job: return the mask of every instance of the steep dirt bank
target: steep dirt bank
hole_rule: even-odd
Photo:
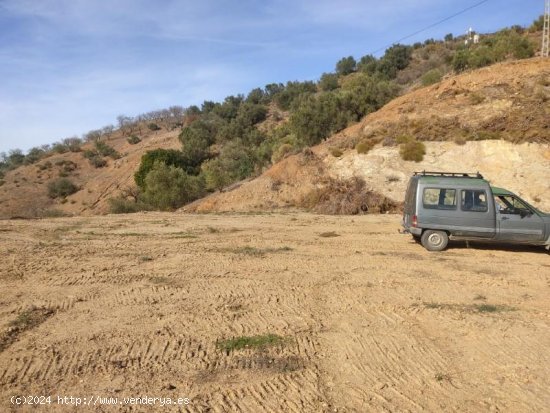
[[[396,202],[403,202],[407,181],[414,171],[423,171],[480,172],[495,186],[505,187],[523,197],[529,202],[543,210],[550,211],[550,150],[547,145],[528,143],[518,145],[502,141],[482,141],[457,145],[451,142],[426,142],[427,152],[422,162],[406,162],[401,159],[398,148],[392,147],[378,147],[366,154],[357,154],[355,150],[347,150],[340,158],[335,158],[322,147],[314,148],[315,156],[296,155],[283,160],[257,179],[243,183],[234,189],[223,193],[218,193],[183,208],[186,211],[202,212],[219,211],[250,211],[301,207],[311,192],[323,186],[328,179],[347,180],[353,177],[359,177],[364,179],[368,188]]]

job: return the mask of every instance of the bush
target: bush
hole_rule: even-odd
[[[440,82],[442,78],[442,74],[439,69],[432,69],[424,74],[421,81],[423,86],[427,86]]]
[[[544,15],[540,15],[538,19],[534,20],[532,24],[529,28],[529,31],[532,32],[542,31],[544,26]]]
[[[25,165],[33,164],[37,162],[42,159],[46,155],[46,151],[41,148],[35,147],[30,149],[25,157],[24,162]]]
[[[369,152],[374,146],[375,142],[368,140],[362,140],[357,144],[355,148],[358,154],[365,154]]]
[[[48,194],[50,198],[66,197],[78,191],[78,187],[74,184],[67,178],[61,178],[56,180],[49,183],[48,186]]]
[[[348,57],[343,58],[337,62],[336,67],[336,73],[341,76],[347,75],[354,72],[356,70],[356,66],[357,64],[355,60],[352,56],[348,56]]]
[[[357,66],[357,69],[361,72],[371,75],[373,75],[376,73],[378,66],[378,61],[374,56],[370,55],[366,55],[361,58]]]
[[[163,210],[171,210],[176,209],[187,203],[199,198],[204,192],[204,182],[202,176],[194,176],[186,174],[183,169],[177,167],[172,165],[169,166],[162,162],[156,162],[153,167],[147,174],[145,178],[145,188],[142,198],[145,203],[156,209]]]
[[[206,162],[202,166],[202,171],[204,175],[206,187],[207,190],[215,190],[220,189],[230,184],[248,177],[254,172],[255,161],[253,152],[239,140],[234,140],[224,146],[218,158],[212,159]]]
[[[410,63],[412,56],[413,47],[397,44],[396,44],[386,50],[384,56],[379,61],[377,67],[377,71],[388,78],[393,79],[397,76],[397,72],[406,68]]]
[[[156,123],[149,123],[147,126],[149,130],[153,131],[157,131],[161,129]]]
[[[339,148],[330,148],[330,150],[329,150],[332,156],[338,158],[342,156],[343,155],[343,151]]]
[[[181,151],[170,149],[157,149],[155,150],[147,151],[141,158],[141,162],[138,170],[134,175],[134,180],[140,189],[145,190],[146,186],[145,179],[147,175],[153,168],[156,163],[161,162],[169,166],[174,166],[183,169],[185,172],[187,165],[186,160]]]
[[[98,153],[102,156],[108,156],[112,158],[113,159],[119,159],[121,156],[115,149],[104,142],[102,141],[96,141],[95,143],[95,147]]]
[[[62,141],[62,144],[66,146],[67,149],[71,152],[80,152],[81,150],[82,140],[76,137],[69,137],[71,138],[67,138]]]
[[[131,135],[131,136],[127,138],[127,142],[132,145],[133,145],[137,144],[141,142],[141,140],[138,136],[134,135]]]
[[[402,144],[401,143],[400,152],[401,158],[406,161],[421,162],[426,152],[425,145],[421,142],[415,140],[411,140],[407,142]]]
[[[103,158],[101,156],[97,155],[89,158],[88,159],[91,165],[95,167],[96,168],[101,168],[106,166],[107,165],[107,161]]]
[[[353,113],[345,107],[346,101],[333,94],[326,93],[316,97],[311,96],[303,100],[300,105],[292,115],[290,119],[290,125],[291,129],[305,145],[313,146],[332,134],[346,127],[351,120],[355,120]]]
[[[115,214],[132,213],[138,212],[147,209],[146,204],[145,206],[142,202],[138,202],[134,200],[129,200],[125,198],[121,197],[112,198],[108,199],[110,210],[110,212]]]
[[[293,150],[293,146],[291,144],[285,143],[281,145],[273,152],[273,154],[271,158],[272,163],[276,163],[283,159],[283,158]]]
[[[319,81],[319,86],[322,91],[331,91],[336,89],[339,87],[338,80],[338,75],[337,75],[333,73],[323,73]]]
[[[317,87],[314,82],[307,81],[303,82],[287,82],[287,85],[281,90],[278,88],[276,88],[277,91],[273,98],[278,107],[283,110],[289,110],[296,100],[301,97],[307,96],[313,94],[317,92]]]
[[[61,154],[65,153],[69,151],[65,144],[59,143],[54,143],[52,146],[52,151],[56,153]]]

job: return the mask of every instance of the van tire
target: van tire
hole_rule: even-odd
[[[421,239],[421,244],[429,251],[442,251],[447,247],[449,239],[447,233],[443,231],[431,230],[427,230],[423,232]]]

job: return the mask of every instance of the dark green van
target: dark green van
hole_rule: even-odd
[[[440,251],[446,248],[449,240],[462,240],[500,242],[541,245],[550,250],[550,215],[540,211],[509,191],[501,188],[493,187],[478,173],[415,172],[409,181],[404,204],[403,226],[406,232],[411,234],[420,241],[425,248],[431,251]]]

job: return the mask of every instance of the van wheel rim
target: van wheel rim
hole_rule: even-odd
[[[434,246],[438,246],[442,244],[443,241],[441,236],[439,234],[433,233],[435,234],[431,234],[428,238],[429,243]]]

